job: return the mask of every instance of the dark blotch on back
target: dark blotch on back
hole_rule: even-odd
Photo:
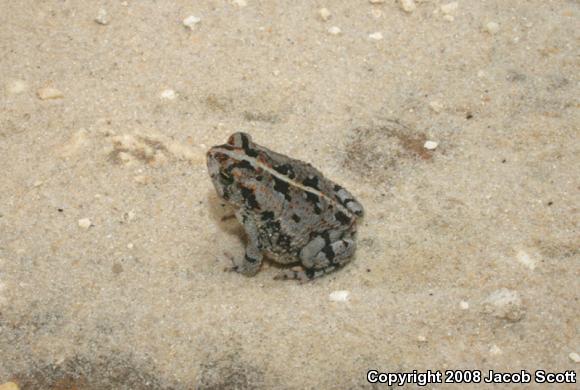
[[[309,192],[305,192],[306,196],[306,200],[307,200],[312,203],[313,203],[315,213],[318,214],[320,214],[322,210],[320,209],[319,204],[319,200],[320,200],[318,196],[314,194]]]
[[[319,190],[319,181],[317,177],[306,177],[308,178],[304,179],[303,184],[304,185],[308,187],[315,188],[313,189]]]
[[[279,179],[275,177],[273,177],[274,181],[274,190],[284,195],[285,199],[290,202],[291,198],[289,188],[289,184],[286,182]]]
[[[301,219],[297,214],[293,214],[291,218],[297,223],[298,223],[302,220]]]
[[[295,178],[295,174],[292,168],[289,164],[282,164],[284,165],[274,166],[273,168],[274,170],[283,175],[287,176],[291,179]]]
[[[255,195],[253,191],[245,187],[241,187],[241,192],[242,196],[246,202],[247,205],[252,209],[259,209],[259,205],[256,199]]]
[[[351,220],[347,215],[340,211],[339,211],[335,213],[335,217],[337,221],[339,221],[341,224],[346,225],[350,223],[351,221]]]
[[[274,217],[274,213],[271,211],[266,211],[262,213],[261,216],[262,221],[272,220]]]

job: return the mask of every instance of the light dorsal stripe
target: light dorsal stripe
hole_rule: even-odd
[[[259,167],[277,178],[286,182],[295,187],[318,196],[319,197],[324,198],[331,203],[336,205],[340,210],[348,215],[352,215],[352,212],[332,198],[313,188],[305,186],[298,182],[293,180],[286,176],[281,174],[275,170],[268,166],[262,163],[255,158],[242,154],[237,153],[226,149],[221,149],[220,152],[235,160],[243,160],[247,161],[254,166]]]

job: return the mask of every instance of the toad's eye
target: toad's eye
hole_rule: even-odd
[[[224,171],[220,171],[220,178],[222,182],[223,183],[227,185],[231,185],[234,181],[233,177],[225,172]]]

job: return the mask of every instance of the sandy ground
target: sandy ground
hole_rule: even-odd
[[[578,371],[580,292],[578,211],[580,156],[578,82],[579,2],[570,0],[458,1],[456,9],[434,0],[415,1],[416,9],[408,14],[395,0],[374,5],[365,0],[295,1],[64,1],[0,0],[0,333],[0,384],[12,381],[23,389],[310,389],[367,389],[366,371],[397,372],[456,369]],[[311,163],[356,194],[367,210],[360,226],[356,258],[345,269],[306,285],[272,280],[278,269],[268,263],[254,279],[223,271],[244,250],[244,233],[216,195],[205,168],[205,153],[210,145],[223,143],[234,130],[250,132],[258,143]],[[331,302],[328,294],[341,289],[350,292],[347,302]],[[190,14],[201,18],[190,30],[181,23]],[[423,148],[427,140],[439,143],[434,151]],[[318,13],[322,6],[330,11],[327,22]],[[445,383],[436,388],[461,388]]]

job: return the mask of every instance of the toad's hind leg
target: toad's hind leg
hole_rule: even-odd
[[[291,270],[287,270],[278,275],[275,279],[297,279],[303,281],[311,280],[322,276],[340,268],[350,261],[356,249],[356,243],[352,236],[344,237],[331,242],[328,234],[313,239],[301,252],[300,256],[304,270],[299,271]]]

